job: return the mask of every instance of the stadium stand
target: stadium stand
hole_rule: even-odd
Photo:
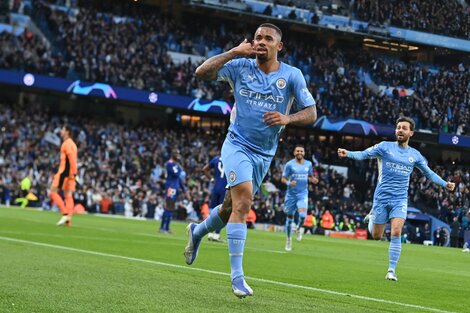
[[[24,106],[1,104],[0,109],[0,121],[2,125],[2,135],[0,139],[0,180],[5,198],[7,188],[12,200],[18,196],[21,178],[29,175],[32,179],[33,188],[40,199],[38,205],[50,210],[50,205],[47,190],[57,165],[58,147],[52,143],[56,132],[65,121],[73,126],[79,148],[80,172],[82,182],[75,195],[75,202],[82,204],[89,213],[110,213],[153,218],[161,212],[163,203],[163,187],[162,170],[173,146],[181,147],[182,165],[187,173],[186,182],[190,191],[191,199],[179,199],[179,218],[194,216],[207,201],[210,181],[202,174],[202,168],[211,155],[217,154],[223,139],[224,130],[218,129],[207,130],[195,128],[166,129],[149,122],[135,125],[103,121],[99,119],[74,118],[52,112],[41,105],[28,104]],[[320,179],[319,184],[309,186],[313,212],[319,222],[325,210],[331,211],[338,225],[346,217],[360,224],[371,207],[373,190],[376,183],[376,162],[371,161],[367,164],[349,162],[350,170],[357,170],[361,178],[356,184],[332,168],[322,168],[318,164],[338,164],[334,149],[321,144],[315,139],[307,145],[307,156],[313,155],[316,174]],[[468,212],[470,200],[470,170],[457,166],[444,166],[433,167],[441,177],[452,177],[457,184],[457,191],[449,196],[421,175],[413,175],[410,184],[410,203],[448,220]],[[281,206],[286,186],[281,183],[282,165],[291,158],[291,148],[300,138],[289,132],[280,147],[266,179],[265,187],[255,200],[254,205],[258,222],[283,224],[284,215]],[[269,190],[268,185],[275,187]]]
[[[190,61],[175,64],[167,52],[171,51],[209,56],[238,44],[236,31],[229,32],[225,22],[203,23],[195,18],[191,19],[193,23],[200,23],[201,27],[189,27],[156,11],[136,12],[132,17],[122,17],[86,8],[80,8],[75,16],[39,2],[36,12],[38,21],[45,33],[53,34],[52,48],[47,48],[41,40],[28,31],[16,37],[6,32],[0,34],[2,45],[0,52],[0,67],[88,81],[98,81],[140,89],[154,90],[171,94],[188,95],[210,99],[230,99],[230,94],[225,85],[196,81],[193,74],[197,64]],[[432,70],[425,64],[406,64],[382,59],[355,51],[344,52],[337,47],[319,48],[314,43],[306,45],[292,37],[286,44],[290,49],[283,54],[285,61],[302,69],[312,92],[317,98],[319,115],[354,118],[376,123],[393,125],[395,116],[402,114],[411,116],[417,121],[417,128],[467,135],[470,113],[465,101],[468,97],[469,67],[462,63],[456,63],[452,68],[442,67]],[[396,89],[395,93],[383,94],[371,91],[369,73],[375,83]],[[410,96],[397,96],[399,88],[410,88],[414,93]],[[113,42],[118,33],[124,44],[118,46]]]

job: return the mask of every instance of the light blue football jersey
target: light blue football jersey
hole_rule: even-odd
[[[228,139],[233,142],[241,144],[256,153],[267,156],[274,156],[277,148],[279,134],[282,129],[282,126],[269,126],[265,124],[263,114],[269,111],[276,111],[287,115],[296,99],[296,109],[301,110],[309,106],[315,105],[315,101],[308,89],[303,75],[299,69],[281,62],[278,70],[267,74],[259,69],[255,59],[240,58],[229,61],[218,71],[218,81],[228,81],[234,91],[235,105],[231,114]]]
[[[295,195],[307,193],[308,195],[308,177],[312,175],[313,171],[312,161],[304,160],[303,164],[300,164],[294,159],[286,163],[283,172],[282,176],[287,178],[289,180],[293,180],[297,182],[297,185],[294,187],[288,186],[287,193],[291,195]]]
[[[378,183],[374,195],[374,201],[388,201],[393,199],[395,201],[402,201],[406,200],[408,195],[409,178],[415,166],[429,179],[440,186],[444,187],[448,184],[439,176],[428,167],[426,159],[422,156],[420,152],[409,146],[405,148],[401,147],[397,142],[382,142],[363,151],[351,152],[347,152],[347,157],[358,160],[370,158],[376,158],[378,162]]]

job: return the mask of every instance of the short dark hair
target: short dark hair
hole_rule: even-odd
[[[297,144],[294,146],[294,150],[297,148],[303,148],[305,151],[305,146],[302,144]]]
[[[70,125],[66,124],[64,124],[63,127],[69,134],[69,138],[70,136],[73,140],[74,136],[73,131]]]
[[[271,23],[264,23],[260,25],[259,24],[258,28],[265,27],[271,28],[275,30],[276,32],[280,37],[282,40],[282,33],[281,29],[277,26]]]
[[[396,121],[396,125],[398,125],[398,123],[403,122],[407,122],[411,125],[410,126],[411,131],[414,131],[415,127],[415,123],[413,119],[409,117],[403,116],[399,117]]]

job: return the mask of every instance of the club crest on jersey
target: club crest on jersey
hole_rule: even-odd
[[[232,184],[236,179],[236,175],[234,171],[230,171],[229,176],[229,180]]]
[[[409,157],[409,159],[408,159],[410,163],[413,163],[414,162],[414,158],[413,157]]]
[[[284,89],[286,87],[286,83],[287,84],[285,79],[281,78],[277,80],[276,83],[277,88],[282,89]]]

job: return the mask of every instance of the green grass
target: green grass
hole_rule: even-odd
[[[197,262],[191,266],[186,266],[182,254],[185,243],[185,223],[172,223],[176,234],[162,235],[157,233],[158,222],[91,216],[74,216],[72,228],[54,226],[60,216],[56,213],[0,207],[0,312],[244,312],[469,312],[467,291],[470,278],[469,256],[458,249],[405,245],[398,267],[399,282],[391,282],[384,279],[388,263],[388,243],[331,238],[318,236],[306,236],[302,242],[294,242],[292,253],[284,253],[284,234],[259,231],[249,231],[244,260],[244,267],[248,282],[254,290],[255,296],[241,300],[231,294],[227,245],[203,241]]]

